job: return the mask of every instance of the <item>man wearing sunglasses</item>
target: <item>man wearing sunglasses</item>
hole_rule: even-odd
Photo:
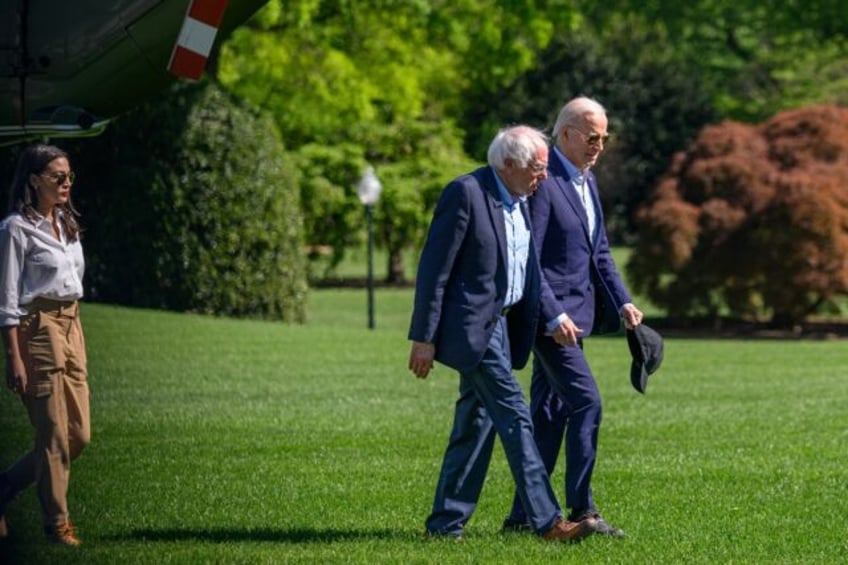
[[[596,521],[595,533],[621,538],[625,533],[602,519],[595,505],[590,484],[596,459],[602,409],[599,391],[583,350],[583,339],[591,334],[618,331],[621,318],[629,329],[641,323],[643,315],[633,304],[613,261],[604,227],[596,180],[591,171],[609,138],[607,131],[608,121],[605,110],[597,101],[583,96],[567,102],[559,113],[553,132],[555,144],[550,153],[548,175],[529,202],[533,235],[543,274],[540,318],[544,327],[535,341],[531,394],[531,409],[535,439],[548,473],[552,476],[563,439],[565,444],[565,491],[569,522]],[[504,522],[504,531],[526,530],[526,517],[520,501],[516,496],[510,516]]]

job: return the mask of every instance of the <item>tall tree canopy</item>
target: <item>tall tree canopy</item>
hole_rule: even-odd
[[[465,96],[469,90],[494,92],[536,65],[538,52],[546,47],[555,35],[571,30],[576,15],[568,0],[539,0],[519,3],[482,0],[360,0],[271,0],[254,20],[236,32],[223,49],[219,69],[220,79],[228,88],[273,112],[291,147],[310,142],[337,144],[340,136],[362,123],[388,123],[412,119],[439,122],[447,118],[455,118],[465,110]]]
[[[611,0],[607,2],[579,0],[575,6],[585,16],[587,26],[603,38],[610,38],[619,21],[656,30],[666,38],[668,50],[692,69],[703,75],[704,86],[711,94],[717,109],[724,117],[747,121],[764,120],[780,110],[824,102],[848,105],[848,10],[843,0],[698,0],[687,2],[670,2],[635,0]]]
[[[297,155],[303,178],[307,242],[314,247],[327,244],[334,250],[331,267],[340,261],[347,246],[360,242],[363,224],[353,188],[366,163],[374,165],[386,188],[377,210],[378,242],[390,252],[389,279],[403,278],[401,251],[420,244],[434,195],[451,177],[475,165],[463,150],[464,132],[455,125],[467,107],[469,91],[495,92],[535,65],[538,51],[546,46],[557,31],[570,28],[575,13],[567,0],[540,0],[524,3],[501,3],[482,0],[420,1],[396,0],[272,0],[248,26],[237,31],[222,49],[218,67],[219,78],[231,91],[271,111],[289,147]]]

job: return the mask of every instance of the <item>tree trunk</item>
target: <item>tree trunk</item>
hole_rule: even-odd
[[[401,284],[406,282],[404,265],[402,253],[399,249],[392,249],[389,254],[388,260],[387,277],[386,282],[389,284]]]

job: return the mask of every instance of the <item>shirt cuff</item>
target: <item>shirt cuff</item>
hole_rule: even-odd
[[[551,335],[555,329],[569,318],[566,313],[560,313],[556,318],[549,321],[546,325],[546,335]]]
[[[0,317],[0,327],[20,326],[20,321],[19,317],[12,317],[8,318],[4,317]]]

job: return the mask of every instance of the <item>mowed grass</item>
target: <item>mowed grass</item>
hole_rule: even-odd
[[[456,373],[439,366],[427,381],[416,380],[406,369],[409,346],[406,337],[412,290],[377,290],[377,330],[367,330],[365,290],[323,290],[310,293],[311,321],[306,326],[215,318],[85,304],[83,314],[87,333],[92,392],[93,444],[73,466],[70,506],[85,543],[80,548],[48,547],[41,536],[39,508],[32,487],[13,503],[8,514],[13,537],[0,545],[1,563],[636,563],[836,563],[848,560],[848,341],[667,340],[664,366],[651,379],[646,396],[638,395],[629,384],[629,355],[622,336],[587,339],[586,349],[602,390],[605,411],[594,483],[596,500],[607,519],[628,532],[625,540],[592,538],[575,545],[549,545],[530,535],[498,533],[514,492],[503,452],[497,447],[479,506],[461,543],[424,540],[422,533],[450,428],[457,387]],[[6,390],[0,397],[0,466],[5,467],[30,445],[30,432],[22,405]],[[561,465],[552,480],[561,496],[563,478]],[[519,377],[526,386],[530,375],[525,369]]]

